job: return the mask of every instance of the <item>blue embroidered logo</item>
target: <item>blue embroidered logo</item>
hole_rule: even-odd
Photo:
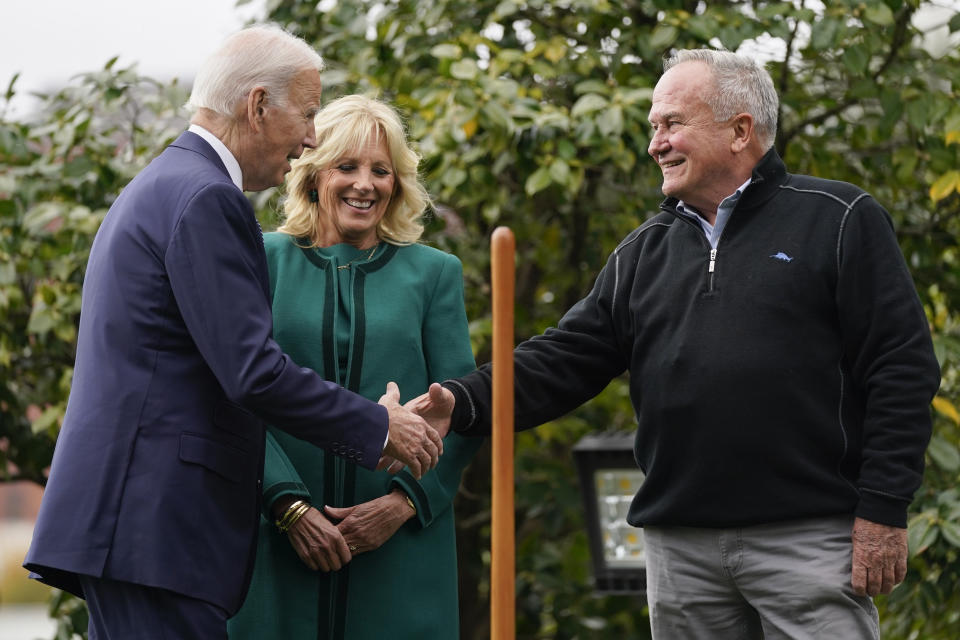
[[[769,256],[769,257],[780,260],[785,262],[789,262],[793,260],[793,258],[782,251],[775,254]]]

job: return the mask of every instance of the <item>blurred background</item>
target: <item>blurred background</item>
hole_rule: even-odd
[[[646,154],[650,98],[664,55],[674,48],[721,47],[757,56],[771,72],[783,102],[776,147],[792,171],[852,182],[872,193],[890,212],[928,318],[944,377],[933,406],[934,428],[923,485],[911,509],[909,576],[889,597],[878,598],[885,640],[960,638],[960,134],[960,5],[954,0],[719,1],[667,0],[281,0],[153,3],[36,0],[4,5],[0,36],[0,382],[0,639],[80,638],[86,622],[82,603],[28,582],[19,568],[70,387],[83,270],[93,234],[121,187],[185,127],[184,104],[193,70],[222,37],[251,19],[275,21],[307,39],[326,57],[324,102],[346,93],[367,93],[391,101],[400,109],[423,160],[422,175],[436,203],[424,242],[459,255],[463,263],[472,342],[478,364],[490,359],[489,234],[498,225],[511,226],[517,238],[517,341],[541,332],[586,292],[618,241],[658,209],[661,173]],[[589,434],[628,433],[635,427],[625,379],[616,379],[599,397],[570,415],[517,437],[517,638],[647,638],[648,620],[642,593],[604,593],[592,571],[587,517],[572,451]],[[463,639],[488,638],[490,458],[483,449],[466,473],[457,502]],[[276,226],[280,189],[250,195],[264,229]]]

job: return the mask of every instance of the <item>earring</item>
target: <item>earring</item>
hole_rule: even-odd
[[[310,189],[308,192],[308,198],[311,203],[317,203],[319,200],[318,195],[318,191],[315,189]]]

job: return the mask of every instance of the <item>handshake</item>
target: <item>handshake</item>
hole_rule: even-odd
[[[385,393],[378,402],[387,408],[389,416],[389,430],[388,439],[377,468],[394,474],[405,465],[417,479],[434,467],[443,451],[443,438],[449,430],[451,417],[455,401],[452,393],[437,383],[432,384],[427,393],[411,400],[404,405],[399,404],[399,389],[395,382],[389,382]]]

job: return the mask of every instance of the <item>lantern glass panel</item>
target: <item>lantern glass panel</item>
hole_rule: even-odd
[[[644,478],[644,473],[635,469],[603,469],[595,471],[594,477],[598,504],[599,524],[601,533],[604,558],[607,565],[612,568],[645,568],[644,547],[642,529],[629,525],[626,520],[629,507]]]

